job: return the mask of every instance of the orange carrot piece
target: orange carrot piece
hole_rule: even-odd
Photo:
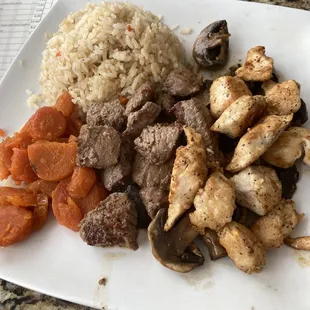
[[[8,246],[14,243],[22,241],[29,236],[32,230],[33,218],[33,213],[25,208],[21,208],[17,206],[7,205],[3,205],[5,206],[0,206],[0,246]]]
[[[13,180],[19,182],[23,181],[29,183],[34,181],[38,178],[36,174],[34,172],[30,165],[27,149],[23,149],[15,148],[13,150],[13,154],[11,158],[11,166],[9,169],[10,173]]]
[[[28,207],[37,205],[37,195],[26,190],[22,188],[17,188],[9,187],[3,186],[5,187],[0,187],[0,205],[7,205],[11,204],[17,206]]]
[[[67,190],[72,198],[81,198],[86,196],[89,192],[93,186],[96,181],[96,174],[94,170],[90,168],[84,167],[75,167],[73,173],[71,181],[67,188]]]
[[[31,143],[32,145],[32,138],[25,132],[16,132],[13,137],[12,137],[10,142],[7,143],[6,147],[9,148],[13,149],[14,148],[21,148],[26,149]]]
[[[27,130],[29,135],[35,140],[45,139],[50,141],[54,141],[64,133],[66,129],[67,123],[65,118],[63,114],[52,107],[43,107],[38,109],[34,115],[29,120],[30,124]]]
[[[11,163],[11,158],[13,154],[13,150],[12,149],[7,147],[7,144],[11,142],[13,138],[7,137],[5,140],[0,143],[0,181],[8,178],[10,174],[9,167],[10,169]]]
[[[0,128],[0,137],[4,137],[6,134],[4,130]]]
[[[69,117],[72,113],[74,109],[74,105],[72,101],[72,98],[69,92],[68,91],[64,91],[58,98],[55,105],[54,106],[58,111],[62,112],[62,113],[65,117]]]
[[[49,211],[48,204],[48,196],[46,195],[41,195],[43,194],[39,195],[38,196],[38,204],[33,209],[33,231],[36,231],[40,229],[46,224],[48,217],[48,209]]]
[[[77,149],[77,145],[73,143],[46,142],[44,143],[37,143],[33,144],[28,147],[28,154],[30,163],[34,171],[40,179],[48,181],[59,181],[68,177],[72,174],[75,165]]]
[[[58,183],[57,182],[47,181],[39,179],[33,182],[28,185],[27,190],[28,191],[35,193],[38,193],[47,195],[50,197],[52,197],[52,193],[55,189]]]
[[[128,103],[129,99],[128,98],[124,96],[120,96],[119,98],[120,102],[122,105],[126,105]]]

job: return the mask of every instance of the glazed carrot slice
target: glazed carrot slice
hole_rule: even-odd
[[[40,229],[46,224],[48,217],[48,209],[49,211],[48,204],[48,196],[43,194],[39,195],[38,196],[38,204],[33,209],[33,230],[36,231]]]
[[[22,188],[5,187],[4,185],[4,187],[0,187],[0,205],[12,205],[24,207],[28,207],[37,205],[37,195],[26,190]]]
[[[72,113],[74,109],[74,105],[72,101],[72,98],[69,92],[68,91],[64,91],[58,98],[55,105],[54,106],[57,110],[61,112],[65,117],[69,117]]]
[[[4,130],[0,128],[0,137],[5,137],[5,135],[6,135]]]
[[[33,144],[28,147],[28,154],[30,163],[34,171],[39,178],[48,181],[59,181],[66,178],[71,175],[75,166],[76,155],[77,151],[77,147],[75,143],[43,142],[45,143],[37,143]]]
[[[23,181],[29,183],[34,181],[38,178],[36,174],[34,172],[30,165],[27,149],[23,149],[15,148],[13,150],[13,154],[11,158],[11,166],[9,169],[10,173],[13,180],[19,182]]]
[[[52,195],[52,193],[55,189],[58,183],[57,182],[47,181],[39,179],[29,184],[27,188],[27,191],[44,194],[49,196],[50,198]]]
[[[7,147],[7,146],[12,140],[12,138],[8,137],[5,140],[0,143],[0,181],[8,178],[10,174],[9,167],[10,169],[11,163],[11,158],[13,154],[13,150],[12,149]]]
[[[68,185],[67,189],[71,197],[76,198],[81,198],[86,196],[89,192],[93,186],[96,181],[96,174],[94,170],[90,168],[84,167],[75,167],[73,173],[72,178],[69,185]]]
[[[8,246],[12,244],[23,240],[28,237],[32,230],[33,218],[33,213],[27,209],[16,206],[9,205],[0,206],[0,246]]]
[[[29,135],[35,140],[45,139],[50,141],[54,141],[64,133],[67,125],[66,120],[63,114],[52,107],[42,107],[37,110],[35,114],[31,117],[29,121],[29,125],[26,124],[26,129]]]
[[[10,142],[7,143],[6,147],[9,148],[13,149],[14,148],[27,148],[32,142],[32,138],[25,132],[16,132],[12,138]]]

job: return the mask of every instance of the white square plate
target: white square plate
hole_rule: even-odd
[[[94,307],[123,310],[193,309],[270,310],[303,310],[310,309],[310,255],[306,253],[298,253],[285,246],[268,252],[266,268],[260,273],[255,275],[247,275],[238,270],[227,257],[212,263],[205,252],[206,264],[188,274],[175,273],[161,266],[152,256],[145,232],[139,234],[139,250],[134,252],[116,248],[108,249],[89,247],[79,239],[79,235],[59,225],[51,218],[42,231],[33,234],[25,242],[6,248],[0,248],[0,277],[32,289],[64,299]],[[244,58],[248,49],[257,45],[264,45],[268,55],[274,58],[276,70],[282,79],[294,79],[300,82],[302,97],[310,105],[310,86],[309,82],[310,70],[310,12],[301,11],[279,7],[234,1],[208,0],[162,0],[158,1],[146,0],[132,0],[136,4],[141,5],[157,14],[163,15],[163,21],[169,25],[179,24],[181,29],[189,26],[194,30],[192,35],[182,36],[185,48],[189,56],[194,39],[205,26],[218,19],[227,19],[231,35],[230,46],[230,65],[235,64]],[[20,128],[33,112],[26,104],[27,96],[25,90],[39,91],[39,69],[45,42],[43,33],[56,31],[59,23],[69,13],[84,7],[85,1],[65,1],[60,0],[31,36],[4,78],[0,86],[0,127],[12,133]],[[310,186],[309,168],[302,167],[301,176],[297,192],[294,197],[297,203],[298,210],[305,213],[306,217],[296,230],[296,234],[310,234],[309,216]],[[97,281],[104,276],[108,279],[107,286],[98,286]],[[23,66],[20,66],[18,60],[23,60]]]

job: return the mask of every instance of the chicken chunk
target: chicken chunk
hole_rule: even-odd
[[[288,130],[284,131],[280,137],[266,152],[263,156],[263,159],[268,163],[275,166],[282,168],[287,168],[292,167],[297,159],[301,157],[304,150],[306,155],[304,161],[307,165],[307,158],[310,154],[308,144],[310,141],[310,129],[299,127],[290,127]]]
[[[254,235],[261,241],[265,248],[275,248],[280,247],[283,243],[285,238],[288,237],[293,230],[296,226],[302,219],[304,215],[303,213],[299,214],[296,211],[296,205],[294,201],[282,199],[275,209],[272,210],[264,216],[260,218],[255,222],[251,228]]]
[[[126,247],[135,250],[139,247],[136,240],[137,234],[137,215],[135,207],[133,203],[125,193],[113,193],[107,197],[104,201],[100,202],[97,208],[87,213],[87,214],[80,224],[80,235],[83,241],[85,241],[88,245],[95,246],[106,247],[115,246]]]
[[[208,179],[204,188],[199,190],[195,197],[194,201],[195,211],[188,216],[190,216],[190,220],[199,230],[202,235],[206,227],[207,227],[213,230],[218,230],[225,226],[225,224],[231,222],[235,207],[235,193],[232,182],[228,179],[220,172],[215,172]]]
[[[260,157],[280,136],[284,130],[288,127],[293,117],[293,114],[284,116],[270,115],[265,117],[256,125],[252,128],[243,136],[241,138],[235,150],[232,160],[226,168],[228,171],[235,172],[239,171],[247,167]]]
[[[272,168],[261,166],[250,166],[232,177],[231,180],[236,192],[236,201],[241,206],[249,209],[259,215],[264,215],[271,210],[280,202],[282,193],[282,185],[276,173]]]
[[[232,138],[236,138],[242,136],[248,127],[252,126],[255,120],[257,120],[262,114],[266,107],[266,103],[263,96],[253,96],[246,95],[239,98],[230,105],[222,114],[213,125],[211,128],[211,130],[225,134]]]
[[[265,56],[265,47],[261,46],[257,46],[252,48],[248,51],[245,63],[238,69],[236,71],[236,76],[246,81],[261,82],[267,81],[272,78],[273,66],[273,58]]]
[[[310,251],[310,236],[302,236],[304,237],[299,237],[295,238],[287,237],[284,241],[284,243],[292,248],[299,250]]]
[[[211,86],[210,91],[210,107],[212,115],[216,118],[219,118],[224,111],[236,100],[240,97],[246,95],[252,95],[251,92],[247,86],[244,81],[237,77],[226,76],[222,76],[214,81]]]
[[[169,200],[168,217],[164,228],[166,232],[171,229],[176,221],[184,212],[190,208],[198,191],[203,185],[206,179],[207,174],[206,159],[206,154],[204,150],[204,146],[201,134],[197,133],[191,127],[183,127],[187,138],[187,145],[179,147],[176,152],[176,158],[174,162],[171,181],[170,185]]]
[[[267,104],[267,114],[284,115],[288,115],[296,112],[300,109],[301,105],[300,91],[297,83],[293,80],[289,80],[281,83],[277,83],[270,81],[263,83],[263,88],[265,92],[265,97]]]
[[[249,229],[244,226],[240,224],[235,222],[231,222],[222,229],[219,234],[219,241],[221,245],[225,248],[229,256],[232,260],[236,266],[236,267],[245,272],[250,274],[252,273],[259,272],[264,266],[266,261],[265,256],[265,250],[261,243]]]

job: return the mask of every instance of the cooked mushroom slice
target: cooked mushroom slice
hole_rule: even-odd
[[[201,135],[189,127],[184,127],[184,130],[187,140],[188,145],[179,147],[176,152],[176,157],[173,168],[170,186],[168,216],[165,226],[165,231],[170,230],[179,217],[187,210],[191,207],[197,192],[203,185],[205,181],[207,173],[206,160],[206,155]]]
[[[265,255],[265,251],[261,243],[248,228],[240,224],[235,222],[231,222],[224,227],[219,234],[219,241],[221,245],[225,248],[229,256],[232,260],[236,266],[236,267],[245,272],[250,274],[253,273],[258,272],[262,269],[266,262]]]
[[[267,104],[267,114],[284,115],[288,115],[296,112],[300,109],[301,105],[300,91],[297,83],[293,80],[289,80],[283,82],[279,84],[272,81],[264,82],[263,84],[263,88],[265,92],[265,97]]]
[[[259,217],[256,213],[253,212],[246,208],[245,208],[238,205],[237,206],[233,215],[233,221],[234,221],[245,226],[249,228],[250,227],[254,224]]]
[[[219,242],[219,238],[216,232],[213,230],[206,228],[204,235],[202,235],[202,240],[207,247],[210,255],[211,260],[216,260],[223,257],[227,256],[227,253],[225,249]]]
[[[269,211],[275,207],[281,200],[282,188],[281,183],[276,173],[273,169],[267,167],[261,166],[250,166],[232,177],[231,180],[235,189],[236,193],[236,199],[237,203],[241,206],[249,209],[259,215],[265,215]]]
[[[265,117],[256,125],[252,128],[240,139],[238,144],[235,150],[234,155],[230,163],[226,168],[228,171],[235,172],[239,171],[247,167],[261,156],[279,137],[282,133],[288,126],[293,117],[293,114],[284,116],[270,115]]]
[[[164,226],[167,215],[167,210],[163,209],[160,209],[157,214],[148,227],[148,236],[154,257],[164,266],[175,271],[185,273],[190,271],[204,264],[204,257],[198,248],[193,244],[193,240],[198,236],[198,232],[190,222],[188,216],[185,216],[170,232],[164,232]]]
[[[292,167],[297,159],[301,157],[304,150],[306,154],[308,154],[308,146],[307,141],[310,141],[310,129],[299,127],[291,127],[286,131],[284,131],[278,140],[267,150],[263,156],[263,159],[268,163],[275,166],[282,168],[287,168]],[[304,162],[307,164],[307,156],[306,155]]]
[[[296,112],[295,111],[293,119],[292,123],[292,126],[301,126],[308,121],[308,115],[307,106],[305,102],[301,98],[301,105],[300,109]]]
[[[261,46],[257,46],[252,48],[248,51],[245,63],[238,69],[236,71],[236,76],[246,81],[259,81],[261,82],[270,80],[272,78],[273,66],[273,59],[265,55],[265,47]]]
[[[224,65],[227,61],[228,57],[229,41],[230,34],[229,34],[226,20],[219,20],[209,25],[201,31],[194,44],[192,53],[193,57],[197,64],[203,68],[208,69],[212,69]]]
[[[254,234],[262,243],[266,248],[275,248],[280,247],[283,243],[284,239],[287,238],[296,226],[302,219],[304,215],[303,213],[299,214],[295,210],[296,205],[294,201],[282,199],[275,209],[272,210],[264,216],[258,219],[251,228],[251,229]]]
[[[299,180],[299,173],[297,169],[296,165],[293,166],[289,168],[285,169],[284,169],[276,167],[273,167],[275,170],[282,185],[282,198],[289,199],[291,199],[293,195],[297,188],[296,184]]]
[[[195,197],[194,201],[195,211],[189,215],[191,221],[199,230],[202,235],[206,227],[216,231],[220,229],[232,220],[232,216],[235,208],[235,193],[232,182],[228,179],[220,172],[214,172],[208,179],[204,188],[199,190]]]
[[[295,238],[287,237],[284,241],[284,243],[294,249],[299,250],[310,251],[310,236],[304,236],[302,237]]]
[[[211,130],[225,134],[232,138],[236,138],[242,136],[246,130],[248,128],[252,126],[254,121],[258,119],[262,114],[266,106],[265,100],[263,96],[253,96],[245,95],[240,97],[227,108],[212,126]]]
[[[222,76],[214,81],[211,86],[210,91],[210,107],[212,115],[216,118],[219,118],[226,108],[230,106],[235,100],[244,95],[252,95],[250,91],[244,81],[237,77],[226,76]]]

